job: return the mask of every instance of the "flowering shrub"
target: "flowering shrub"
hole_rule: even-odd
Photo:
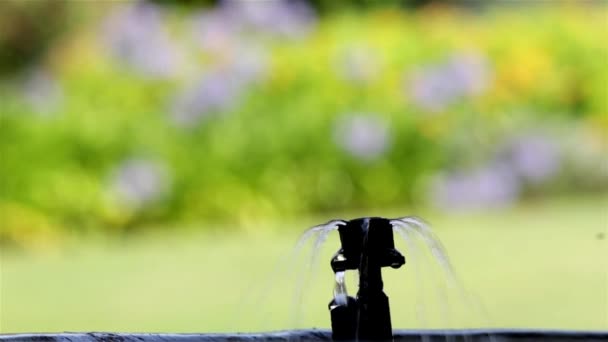
[[[441,7],[406,13],[395,9],[338,13],[319,19],[304,2],[268,2],[263,4],[229,1],[205,11],[187,13],[146,3],[123,3],[108,7],[100,22],[85,24],[53,47],[46,62],[23,79],[5,80],[0,86],[0,152],[2,157],[0,205],[11,223],[0,228],[0,240],[17,241],[24,222],[34,222],[27,233],[35,236],[36,224],[46,233],[63,229],[108,229],[120,231],[149,223],[201,220],[243,221],[258,218],[354,208],[398,207],[420,202],[454,210],[504,207],[527,196],[602,191],[608,186],[605,158],[608,123],[606,112],[607,48],[605,42],[605,7],[530,8],[524,13],[506,10],[469,13]]]

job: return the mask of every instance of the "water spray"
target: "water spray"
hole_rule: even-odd
[[[120,341],[156,342],[287,341],[368,341],[502,341],[560,341],[564,342],[587,341],[608,342],[608,331],[589,331],[514,329],[392,330],[389,300],[384,292],[381,269],[385,267],[400,268],[405,262],[404,256],[394,248],[394,231],[402,235],[406,241],[411,253],[416,252],[409,236],[416,235],[422,239],[452,282],[463,292],[444,248],[425,222],[419,218],[408,216],[394,219],[374,217],[349,220],[333,220],[305,231],[294,249],[299,252],[312,237],[317,236],[314,248],[316,253],[330,233],[338,229],[341,246],[331,260],[331,267],[335,274],[333,298],[329,304],[332,331],[321,329],[291,330],[256,333],[193,334],[119,333],[102,332],[33,334],[0,334],[0,342],[97,342]],[[355,270],[359,273],[359,288],[355,298],[348,295],[345,280],[345,272]]]

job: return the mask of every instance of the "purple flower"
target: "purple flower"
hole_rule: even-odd
[[[241,90],[240,84],[236,81],[232,75],[218,71],[214,71],[203,76],[199,81],[188,87],[178,94],[172,105],[171,114],[172,121],[178,125],[183,126],[187,126],[199,123],[201,119],[219,114],[229,109],[237,103]]]
[[[40,69],[36,69],[29,73],[22,84],[21,93],[25,102],[35,111],[40,114],[46,115],[51,113],[59,107],[63,99],[63,92],[61,87],[51,74],[44,70]]]
[[[486,89],[489,82],[489,73],[487,64],[481,56],[469,54],[457,54],[452,56],[445,62],[441,64],[421,69],[412,73],[408,78],[407,87],[410,96],[415,105],[425,110],[432,112],[437,112],[443,110],[454,101],[467,96],[473,96],[482,92]]]
[[[239,44],[240,37],[238,36],[240,31],[240,26],[233,17],[235,16],[221,7],[213,10],[200,13],[196,15],[192,18],[192,32],[194,40],[200,48],[207,52],[218,55],[224,55],[236,48]]]
[[[314,26],[315,20],[315,16],[313,11],[307,3],[303,1],[284,0],[256,1],[225,0],[221,3],[221,7],[234,15],[234,20],[238,23],[243,25],[245,29],[288,38],[299,38],[308,34]]]
[[[106,19],[104,26],[104,39],[111,53],[125,64],[146,76],[163,78],[174,76],[183,60],[178,48],[171,40],[163,22],[163,14],[159,7],[143,2],[134,2],[120,8]]]
[[[499,151],[490,165],[466,172],[449,173],[437,178],[433,186],[433,200],[438,206],[449,209],[480,209],[500,207],[508,205],[515,201],[519,196],[521,190],[525,185],[541,183],[548,180],[558,172],[561,164],[561,152],[556,141],[538,132],[534,134],[522,134],[508,141]]]
[[[448,84],[453,88],[452,92],[458,96],[467,96],[476,95],[482,92],[487,88],[490,78],[487,62],[480,55],[468,54],[456,54],[451,57],[444,66],[444,72],[448,79]]]
[[[473,170],[469,172],[460,172],[444,175],[437,178],[433,185],[432,191],[433,201],[436,205],[444,209],[451,210],[475,210],[491,208],[498,208],[510,205],[517,199],[520,191],[520,185],[516,177],[509,168],[502,165],[491,165],[486,167]]]
[[[140,207],[159,199],[168,189],[169,183],[168,174],[166,168],[162,165],[148,160],[140,159],[130,159],[118,166],[113,177],[112,183],[112,187],[123,201],[127,204],[136,207]]]
[[[541,134],[531,134],[517,137],[507,145],[507,159],[516,174],[524,180],[530,183],[541,183],[549,179],[559,171],[561,163],[561,153],[557,141]]]
[[[410,78],[408,87],[410,92],[410,95],[415,105],[430,112],[437,112],[442,110],[453,100],[454,96],[452,92],[452,88],[448,86],[440,70],[428,68],[415,72]]]
[[[377,116],[364,114],[356,114],[343,117],[337,121],[335,128],[334,136],[336,143],[348,153],[353,156],[362,160],[369,161],[380,157],[389,147],[391,141],[389,129],[387,123]]]

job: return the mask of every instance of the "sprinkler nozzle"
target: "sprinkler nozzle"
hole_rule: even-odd
[[[356,299],[346,295],[345,289],[340,289],[339,293],[329,305],[332,323],[332,336],[334,340],[392,340],[392,329],[388,296],[384,295],[381,268],[385,267],[400,268],[405,262],[405,257],[394,248],[393,227],[389,219],[377,217],[370,218],[360,218],[348,221],[338,227],[341,243],[341,247],[331,259],[331,266],[337,277],[337,285],[343,285],[343,272],[347,270],[358,270],[359,276],[359,288]]]
[[[362,254],[365,248],[367,255],[373,255],[378,261],[380,267],[384,267],[389,266],[393,268],[399,268],[405,263],[405,259],[403,255],[394,248],[393,227],[389,219],[375,217],[371,218],[361,218],[348,221],[343,225],[339,226],[338,229],[342,246],[332,258],[331,262],[331,266],[334,272],[359,269]]]

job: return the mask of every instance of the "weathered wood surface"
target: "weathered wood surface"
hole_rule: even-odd
[[[0,335],[0,342],[198,342],[255,341],[331,341],[331,332],[327,330],[297,330],[247,334],[243,333],[225,334],[193,334],[127,333],[105,333],[101,332],[81,333],[18,334],[8,334]],[[560,342],[573,341],[587,341],[591,342],[608,341],[608,331],[587,332],[583,331],[518,330],[397,330],[394,336],[396,341],[420,341],[424,342],[445,341],[451,341],[476,342],[480,341],[501,342],[516,341],[520,342],[527,341],[556,341]]]

